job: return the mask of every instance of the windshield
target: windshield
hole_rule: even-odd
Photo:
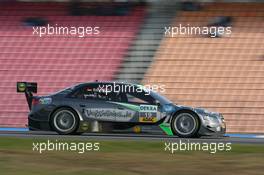
[[[157,100],[163,105],[168,104],[172,104],[173,102],[166,98],[166,97],[159,94],[153,91],[150,91],[150,95]]]
[[[63,94],[71,92],[76,86],[77,86],[79,85],[75,85],[68,87],[58,91],[50,95],[60,94],[63,93]]]

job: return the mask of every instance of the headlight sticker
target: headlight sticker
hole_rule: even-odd
[[[51,104],[52,102],[52,98],[46,97],[44,98],[40,98],[39,100],[40,104]]]

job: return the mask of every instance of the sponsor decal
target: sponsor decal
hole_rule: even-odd
[[[139,113],[139,122],[148,123],[153,123],[157,122],[157,109],[158,107],[154,105],[140,105],[139,110],[140,110]]]
[[[157,118],[155,117],[140,117],[139,120],[140,122],[147,123],[153,123],[157,122]]]
[[[84,131],[88,130],[89,128],[89,127],[88,123],[84,122],[82,123],[81,124],[81,130]]]
[[[157,112],[157,109],[158,107],[154,105],[140,105],[140,112]]]
[[[157,122],[157,114],[155,113],[148,112],[146,113],[140,113],[139,122],[149,123],[153,123]]]
[[[26,84],[24,83],[18,83],[18,91],[20,92],[24,92],[26,89]]]
[[[126,103],[113,102],[109,102],[111,103],[120,105],[128,109],[135,111],[139,111],[140,109],[139,110],[139,105],[130,104]]]
[[[134,126],[133,129],[134,133],[140,133],[141,131],[141,127],[137,125],[138,126]]]
[[[101,120],[105,120],[116,121],[114,120],[121,121],[127,121],[131,120],[134,114],[134,112],[126,111],[127,110],[110,109],[96,108],[92,108],[94,109],[87,109],[84,111],[86,116],[89,118],[97,119]]]

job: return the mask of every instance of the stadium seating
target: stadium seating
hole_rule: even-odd
[[[0,126],[19,126],[23,127],[27,122],[27,117],[28,109],[24,95],[16,93],[16,81],[29,81],[38,83],[38,95],[45,95],[77,83],[98,80],[112,80],[118,69],[126,52],[136,35],[145,13],[144,7],[137,6],[126,16],[69,16],[67,3],[27,3],[22,2],[18,3],[13,3],[0,6],[0,91]],[[33,27],[23,25],[22,21],[28,17],[41,17],[47,20],[49,24],[60,26],[100,26],[100,34],[82,38],[69,36],[48,36],[40,37],[33,34]]]
[[[227,123],[227,132],[264,132],[264,38],[263,31],[264,25],[263,16],[264,18],[263,4],[259,3],[217,3],[213,4],[203,4],[203,11],[195,11],[191,12],[187,11],[179,12],[171,26],[187,25],[194,26],[205,26],[212,17],[221,16],[231,16],[234,20],[232,28],[232,33],[229,37],[215,38],[193,35],[178,35],[173,38],[168,37],[164,38],[155,56],[155,60],[145,76],[144,84],[152,84],[165,85],[166,90],[165,95],[176,103],[187,105],[204,107],[214,111],[219,111],[225,116]]]

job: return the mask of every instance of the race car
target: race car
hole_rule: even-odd
[[[28,126],[30,130],[56,131],[57,133],[66,135],[71,134],[81,134],[85,132],[90,132],[94,131],[93,127],[97,124],[101,130],[126,129],[138,126],[156,125],[167,135],[182,137],[187,138],[191,137],[210,136],[214,135],[223,136],[226,131],[226,125],[223,117],[220,113],[212,112],[202,108],[196,108],[175,104],[160,94],[142,85],[136,84],[112,82],[100,82],[96,81],[94,82],[82,83],[72,86],[50,95],[44,96],[33,96],[33,93],[37,93],[37,83],[31,82],[17,82],[17,92],[25,94],[30,111],[28,115]]]

